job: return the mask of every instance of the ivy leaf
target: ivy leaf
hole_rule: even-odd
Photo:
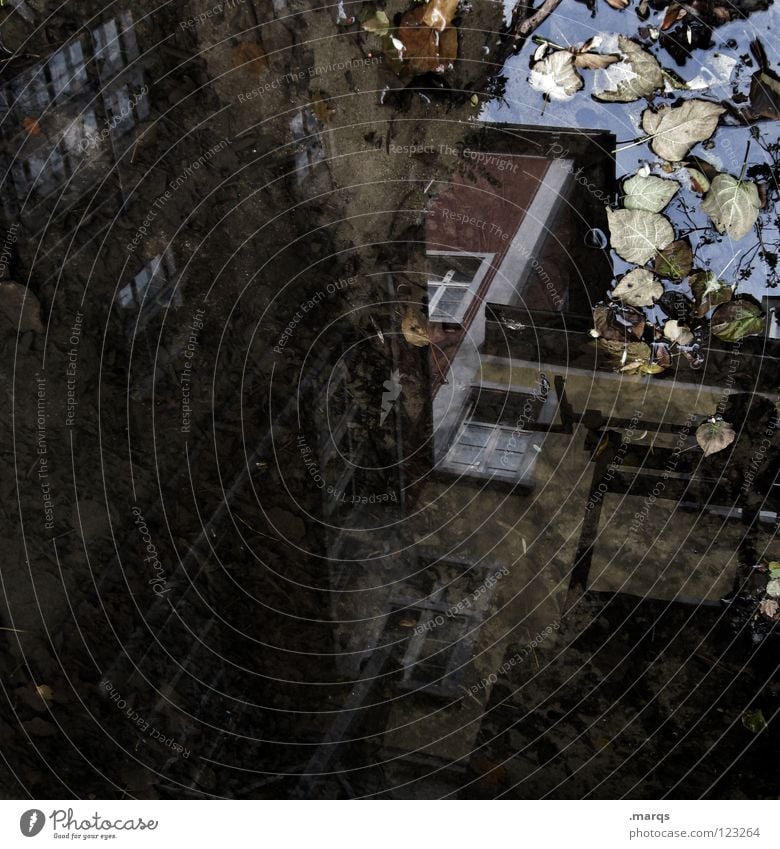
[[[607,207],[607,216],[613,249],[626,261],[643,265],[674,240],[674,230],[668,219],[662,215],[641,210],[612,210]]]
[[[574,63],[577,68],[589,70],[601,70],[619,61],[621,56],[614,54],[603,54],[585,51],[576,53]]]
[[[717,338],[727,342],[735,342],[747,336],[761,334],[765,329],[765,319],[760,307],[750,301],[737,299],[718,307],[711,319],[711,331]]]
[[[265,69],[268,63],[265,53],[260,44],[254,41],[241,41],[232,49],[231,56],[231,60],[233,68],[240,69],[246,74],[259,80],[262,76]]]
[[[41,320],[41,306],[37,297],[27,287],[13,281],[1,281],[0,286],[0,315],[9,321],[16,332],[23,333],[31,330],[37,333],[42,333],[44,329]]]
[[[534,63],[529,78],[529,83],[534,89],[543,93],[548,100],[565,101],[571,99],[575,93],[583,88],[584,80],[575,68],[575,56],[569,50],[559,50]]]
[[[625,58],[619,63],[612,65],[604,71],[603,77],[606,82],[602,90],[595,92],[593,96],[598,100],[608,102],[631,102],[650,95],[664,86],[664,76],[660,65],[655,57],[630,38],[619,36],[618,46]]]
[[[664,336],[671,341],[683,346],[690,345],[694,340],[694,335],[688,327],[674,319],[668,321],[664,324],[663,331]]]
[[[701,318],[710,310],[719,305],[729,302],[732,297],[733,291],[730,285],[719,279],[715,273],[710,271],[698,271],[691,275],[689,281],[696,305],[696,315]]]
[[[441,31],[448,27],[455,15],[458,6],[459,0],[429,0],[425,8],[425,13],[422,19],[423,23],[432,28]]]
[[[654,271],[662,277],[676,281],[680,281],[687,277],[692,267],[693,258],[691,246],[687,240],[676,240],[657,254],[653,262]]]
[[[574,46],[567,49],[575,55],[575,65],[577,68],[590,70],[602,70],[610,65],[620,61],[621,55],[614,53],[597,53],[593,48],[601,44],[603,38],[597,35],[588,40],[578,47]]]
[[[705,421],[698,428],[696,432],[696,441],[702,449],[705,457],[723,450],[733,443],[736,437],[732,425],[720,419],[713,418]]]
[[[37,694],[43,701],[47,702],[53,700],[53,689],[48,685],[44,684],[42,685],[36,685],[35,689]]]
[[[642,210],[650,212],[659,212],[668,204],[679,189],[679,183],[654,176],[647,176],[637,175],[625,181],[623,188],[624,196],[623,206],[627,209]]]
[[[391,26],[389,18],[385,11],[377,10],[373,7],[365,7],[360,17],[360,21],[362,29],[380,38],[387,35],[389,33]]]
[[[424,347],[430,344],[430,338],[425,320],[421,315],[411,308],[407,308],[401,323],[402,334],[407,342],[416,347]]]
[[[693,191],[699,194],[704,194],[710,189],[710,182],[706,175],[699,169],[687,166],[686,171],[690,181],[690,186]]]
[[[755,734],[759,733],[765,729],[767,725],[764,715],[760,709],[744,712],[741,719],[742,724],[747,730]]]
[[[650,148],[659,156],[671,162],[681,161],[694,144],[708,139],[716,129],[719,117],[725,112],[724,108],[717,104],[702,100],[695,99],[686,101],[678,106],[663,105],[655,112],[649,108],[643,110],[641,122],[643,130],[651,137]]]
[[[612,292],[612,296],[631,306],[652,306],[656,300],[662,296],[664,291],[663,285],[648,269],[635,269],[624,276]]]
[[[750,98],[752,110],[755,116],[762,117],[772,120],[780,120],[780,79],[775,73],[768,69],[763,69],[752,75],[750,89]]]
[[[736,179],[729,174],[720,173],[714,178],[702,204],[702,210],[709,216],[720,233],[727,233],[730,238],[737,241],[751,231],[756,221],[761,204],[755,183]]]
[[[646,318],[642,312],[631,307],[612,303],[608,304],[597,304],[593,309],[594,329],[590,335],[606,340],[624,342],[631,337],[638,339],[642,337],[646,323]]]
[[[617,370],[622,372],[633,373],[651,366],[652,353],[649,345],[643,342],[630,341],[626,342],[604,339],[599,339],[598,344],[616,364]]]

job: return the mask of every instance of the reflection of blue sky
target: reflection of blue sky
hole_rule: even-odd
[[[589,97],[594,88],[594,72],[584,71],[585,88],[568,101],[554,101],[544,104],[542,95],[528,86],[529,62],[537,46],[529,41],[518,55],[508,59],[505,71],[508,79],[505,102],[494,101],[487,105],[481,117],[487,120],[524,124],[606,129],[614,133],[621,148],[640,137],[639,118],[647,104],[645,100],[624,104],[603,104]],[[665,50],[656,48],[652,51],[663,65],[686,80],[722,78],[729,63],[716,58],[716,53],[737,60],[749,53],[749,42],[756,37],[761,38],[773,67],[780,63],[780,50],[775,35],[780,17],[775,7],[765,12],[754,13],[748,20],[734,21],[713,31],[713,47],[708,50],[696,50],[683,67],[678,66]],[[569,2],[563,4],[535,33],[560,45],[578,44],[598,34],[617,33],[633,36],[642,23],[631,8],[621,14],[599,1],[595,18],[583,4]],[[705,232],[691,232],[696,265],[724,274],[724,279],[736,283],[738,266],[757,244],[755,231],[736,243],[725,237],[711,244],[698,244]],[[719,168],[738,176],[750,136],[750,127],[719,127],[714,137],[715,148],[708,150],[698,145],[691,151]],[[698,210],[697,196],[681,191],[665,211],[680,232],[709,225],[709,219]],[[748,68],[738,61],[728,84],[721,83],[710,89],[675,93],[686,98],[704,97],[711,100],[729,98],[732,83],[737,83],[739,91],[747,94],[755,64]],[[658,162],[646,144],[639,144],[617,154],[617,176],[631,175],[644,162]],[[750,280],[740,282],[739,290],[759,296],[765,291],[767,271],[756,255]],[[779,237],[773,221],[777,211],[763,210],[760,220],[765,224],[764,241],[767,246]],[[759,124],[764,143],[778,141],[777,122],[765,122]],[[749,164],[770,163],[770,158],[754,140],[750,148]],[[615,257],[615,272],[620,274],[633,267]],[[648,23],[658,25],[664,13],[652,13]],[[686,200],[697,209],[686,214],[681,204]],[[726,45],[732,38],[738,43],[735,50]],[[669,101],[657,97],[656,105]],[[604,281],[605,295],[610,282]]]

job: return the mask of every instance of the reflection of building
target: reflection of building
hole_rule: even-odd
[[[87,190],[104,180],[102,199],[115,199],[122,194],[117,175],[109,173],[115,161],[126,150],[128,138],[136,124],[148,118],[149,109],[144,82],[144,71],[135,37],[132,15],[126,11],[90,29],[49,56],[18,74],[0,90],[0,116],[4,145],[1,166],[11,189],[5,188],[1,196],[5,212],[10,218],[20,213],[28,226],[44,226],[52,215],[64,214]]]
[[[306,772],[325,772],[337,754],[334,741],[368,737],[379,742],[370,757],[383,766],[385,789],[413,782],[400,796],[415,795],[424,787],[435,796],[459,786],[475,747],[497,673],[511,664],[533,664],[535,655],[522,649],[530,643],[553,645],[560,622],[581,592],[618,593],[683,603],[716,604],[729,592],[746,532],[760,551],[770,551],[778,513],[774,504],[754,517],[740,507],[734,485],[702,458],[693,434],[699,422],[714,412],[724,395],[724,366],[734,354],[719,344],[707,349],[705,368],[695,373],[684,360],[662,378],[619,374],[589,336],[592,303],[602,298],[611,273],[606,255],[585,238],[590,228],[602,226],[603,202],[611,191],[610,138],[595,135],[557,144],[570,151],[567,161],[515,156],[516,172],[506,166],[499,133],[484,132],[481,157],[470,160],[433,199],[426,218],[424,279],[430,322],[430,399],[434,441],[426,443],[430,468],[415,475],[401,523],[394,515],[371,536],[342,532],[331,549],[338,670],[355,685],[323,748],[312,757]],[[574,189],[572,175],[586,162],[593,195]],[[759,354],[764,340],[744,342],[742,368],[750,370],[751,345]],[[758,388],[773,394],[772,375],[754,380]],[[307,792],[324,778],[305,781]]]
[[[520,493],[528,491],[543,472],[545,430],[560,428],[555,390],[538,368],[520,388],[503,377],[487,383],[480,374],[487,328],[486,303],[494,298],[558,312],[590,298],[583,285],[610,272],[607,256],[586,246],[585,234],[603,221],[602,196],[572,204],[573,167],[586,167],[594,185],[607,194],[611,188],[611,139],[594,134],[568,137],[569,161],[544,157],[553,142],[543,133],[504,128],[480,132],[448,181],[435,185],[424,231],[425,269],[397,274],[396,297],[401,304],[414,296],[414,280],[424,281],[431,340],[429,349],[400,349],[401,399],[423,394],[422,408],[431,417],[432,430],[406,422],[400,454],[400,486],[406,487],[402,507],[376,514],[373,531],[362,510],[353,510],[329,548],[338,671],[355,685],[340,717],[305,771],[326,771],[334,754],[333,741],[377,733],[383,746],[377,756],[393,761],[391,784],[438,764],[452,774],[465,766],[492,684],[481,684],[502,661],[508,639],[522,641],[560,616],[574,550],[551,558],[554,566],[529,576],[515,566],[543,546],[536,536],[537,516],[518,519]],[[427,370],[407,359],[409,351],[424,351],[430,362]],[[320,780],[304,781],[306,793]],[[416,465],[408,460],[422,456],[427,463]],[[382,711],[365,706],[381,702]]]

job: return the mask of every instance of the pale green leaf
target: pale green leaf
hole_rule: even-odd
[[[717,338],[727,342],[736,342],[748,335],[757,335],[763,333],[765,329],[765,318],[760,308],[751,301],[739,299],[719,306],[711,318],[711,331]]]
[[[670,201],[679,189],[679,185],[676,181],[664,179],[654,176],[647,176],[637,175],[627,180],[623,186],[624,198],[623,204],[626,209],[634,209],[652,212],[660,212]]]
[[[749,181],[741,181],[727,174],[720,173],[714,178],[702,204],[702,210],[709,216],[720,233],[726,233],[733,240],[739,240],[751,231],[757,219],[760,206],[760,201],[756,185]]]
[[[565,101],[571,99],[577,91],[583,88],[584,84],[582,77],[575,68],[575,56],[567,50],[559,50],[534,63],[529,78],[529,84],[536,90],[542,92],[549,100]]]
[[[611,294],[615,298],[630,306],[652,306],[654,301],[662,296],[664,290],[663,285],[648,269],[635,269],[623,277]]]
[[[709,419],[701,424],[696,431],[696,436],[697,442],[706,456],[722,451],[734,442],[736,435],[732,425],[720,419]]]
[[[652,95],[656,90],[663,88],[664,82],[663,72],[659,63],[651,54],[631,39],[621,36],[617,39],[619,48],[625,59],[606,68],[597,76],[597,84],[601,86],[601,90],[594,93],[596,99],[608,102],[629,102]]]
[[[678,106],[663,105],[656,112],[649,108],[642,113],[642,128],[651,138],[650,147],[657,155],[671,162],[682,160],[694,144],[708,139],[716,129],[719,117],[725,112],[724,108],[717,104],[702,100],[696,99],[686,101]]]
[[[641,210],[612,210],[608,208],[607,213],[611,244],[614,250],[626,261],[643,265],[674,240],[674,230],[669,220],[662,215]]]

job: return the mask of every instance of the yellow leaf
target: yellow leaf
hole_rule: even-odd
[[[426,325],[420,315],[411,308],[407,308],[401,326],[402,332],[407,342],[417,347],[423,347],[429,345],[430,339]]]
[[[40,698],[46,701],[50,701],[53,697],[53,691],[49,685],[36,685],[36,691]]]
[[[437,30],[442,31],[450,24],[456,12],[459,0],[429,0],[422,18],[423,22],[428,26]]]

